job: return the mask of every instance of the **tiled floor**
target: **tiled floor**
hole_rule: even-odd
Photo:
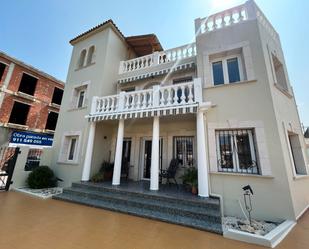
[[[150,188],[150,182],[148,181],[123,181],[122,180],[121,185],[114,185],[110,182],[93,183],[91,182],[83,183],[90,185],[108,187],[106,188],[125,190],[125,191],[141,193],[154,196],[162,196],[173,197],[179,199],[183,199],[198,202],[205,202],[213,200],[213,199],[199,197],[198,195],[192,195],[192,193],[185,189],[184,185],[179,184],[178,186],[174,184],[160,184],[159,186],[159,190],[157,191],[151,191]]]
[[[56,249],[68,249],[72,248],[81,249],[111,248],[148,249],[160,248],[195,249],[203,248],[204,249],[223,249],[265,248],[222,238],[222,236],[180,226],[165,223],[136,217],[69,203],[53,200],[43,200],[30,197],[20,193],[10,192],[0,194],[0,249],[43,249],[47,248]],[[300,219],[298,224],[281,244],[276,248],[281,249],[309,249],[309,211]]]

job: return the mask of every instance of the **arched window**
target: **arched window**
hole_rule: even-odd
[[[80,54],[79,60],[78,63],[78,68],[80,68],[84,66],[84,64],[86,56],[86,49],[83,49]]]
[[[95,46],[91,46],[88,51],[87,64],[87,65],[91,65],[89,64],[93,63],[94,58]]]

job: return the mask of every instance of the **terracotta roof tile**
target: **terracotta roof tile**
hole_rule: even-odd
[[[74,38],[70,40],[70,44],[74,43],[76,41],[86,35],[94,31],[95,31],[100,28],[109,23],[112,24],[122,37],[125,39],[125,36],[123,34],[116,25],[113,21],[114,20],[110,19],[106,21],[80,34]]]

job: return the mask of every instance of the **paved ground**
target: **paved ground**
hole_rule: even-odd
[[[201,248],[206,249],[245,249],[265,248],[223,238],[222,236],[189,228],[122,214],[54,200],[43,200],[30,197],[20,193],[12,192],[7,193],[0,193],[0,249],[68,249],[72,248],[80,249],[113,248],[144,249],[164,248],[191,249],[197,249]],[[276,248],[281,249],[309,249],[309,211],[299,220],[298,224],[281,244]]]

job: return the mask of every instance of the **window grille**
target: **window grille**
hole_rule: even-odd
[[[259,174],[259,169],[256,157],[256,149],[254,133],[254,129],[239,129],[235,130],[216,130],[216,140],[218,165],[218,171],[221,172],[241,173],[250,174]]]
[[[30,149],[28,153],[28,154],[24,170],[27,171],[31,171],[36,168],[39,167],[40,163],[41,156],[42,154],[42,150],[40,149]]]
[[[174,147],[173,154],[173,158],[175,158],[179,160],[180,165],[185,167],[189,167],[193,166],[195,161],[194,158],[194,137],[192,136],[177,136],[173,138],[173,149]]]

